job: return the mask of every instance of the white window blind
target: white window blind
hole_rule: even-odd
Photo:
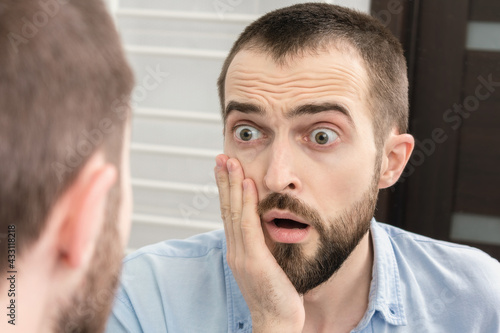
[[[247,25],[267,11],[304,1],[273,0],[107,0],[124,43],[128,58],[136,75],[137,85],[133,93],[133,113],[131,155],[131,166],[134,201],[133,223],[128,251],[166,239],[181,238],[223,227],[220,218],[217,189],[213,175],[214,157],[222,151],[223,141],[216,81],[224,59],[232,44]],[[370,0],[323,1],[354,7],[365,12],[369,10]]]

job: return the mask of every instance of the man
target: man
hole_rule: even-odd
[[[378,190],[393,185],[401,174],[414,146],[414,139],[407,133],[408,109],[406,66],[400,44],[382,25],[366,15],[333,5],[309,3],[281,9],[267,14],[247,27],[234,45],[225,62],[218,82],[224,122],[225,155],[217,156],[215,169],[225,230],[197,236],[187,240],[161,243],[144,248],[126,259],[122,282],[107,332],[462,332],[500,332],[500,263],[478,250],[423,237],[374,221],[373,216]]]
[[[2,310],[0,332],[102,332],[111,307],[124,246],[129,234],[130,191],[127,148],[129,120],[128,100],[133,86],[133,76],[125,58],[114,24],[102,2],[98,0],[74,1],[1,1],[0,6],[0,118],[0,233],[1,259],[0,302]]]

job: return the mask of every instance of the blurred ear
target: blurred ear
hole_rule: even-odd
[[[380,189],[389,187],[396,183],[404,169],[410,157],[414,147],[414,138],[409,134],[398,134],[394,129],[386,141],[383,150],[381,173],[379,184]]]
[[[57,216],[59,220],[59,226],[56,239],[59,262],[73,269],[87,265],[93,253],[97,239],[102,229],[105,216],[106,203],[109,191],[117,179],[117,172],[116,167],[105,162],[102,152],[97,152],[84,166],[73,183],[56,204],[55,208],[56,212],[53,216]]]

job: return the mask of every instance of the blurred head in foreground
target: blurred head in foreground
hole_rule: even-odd
[[[132,73],[126,60],[113,22],[101,0],[71,1],[14,1],[0,0],[0,9],[0,133],[0,235],[1,259],[0,303],[9,306],[6,320],[1,320],[0,331],[33,332],[102,332],[110,309],[120,269],[122,253],[129,233],[131,199],[128,167],[129,99],[134,82]]]

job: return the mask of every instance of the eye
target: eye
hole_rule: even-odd
[[[249,141],[257,139],[261,137],[261,132],[255,128],[251,126],[240,126],[236,128],[235,133],[237,139],[244,141]]]
[[[334,131],[330,129],[321,128],[313,131],[311,133],[309,137],[310,140],[320,145],[326,145],[333,142],[338,138],[338,134]]]

